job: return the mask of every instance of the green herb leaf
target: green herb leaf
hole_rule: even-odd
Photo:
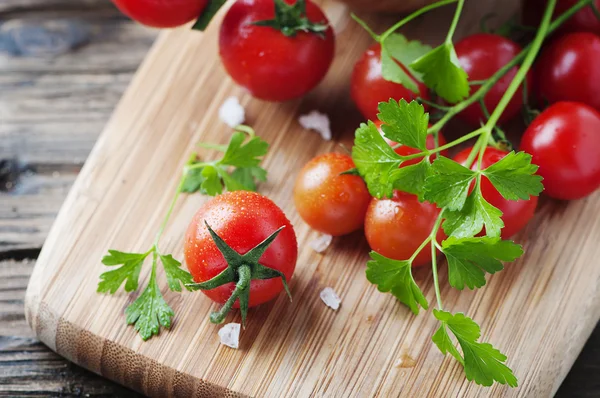
[[[127,324],[135,324],[135,328],[139,333],[141,337],[144,341],[159,333],[159,329],[161,325],[169,330],[174,312],[165,301],[161,293],[155,278],[151,277],[149,284],[140,296],[130,305],[125,310]]]
[[[129,253],[113,250],[109,250],[109,254],[102,259],[102,263],[107,266],[123,265],[116,269],[102,273],[100,276],[100,281],[98,285],[97,292],[114,294],[125,280],[125,291],[129,292],[134,291],[138,288],[138,281],[140,272],[144,261],[149,253]]]
[[[485,272],[492,274],[502,270],[504,265],[499,261],[513,261],[518,258],[523,254],[523,250],[521,246],[511,241],[487,237],[466,238],[458,239],[454,237],[450,237],[442,243],[443,252],[447,259],[448,263],[448,276],[450,285],[462,291],[465,285],[470,289],[479,288],[486,284],[485,276]]]
[[[405,166],[391,172],[391,178],[394,182],[394,189],[410,193],[417,195],[420,201],[424,201],[424,187],[426,179],[431,174],[431,164],[428,157],[426,157],[418,163],[413,165]]]
[[[453,211],[462,209],[466,202],[470,184],[476,176],[475,172],[443,156],[440,156],[433,162],[430,176],[427,178],[424,189],[425,190],[424,199],[432,203],[436,203],[441,208],[446,208]]]
[[[415,80],[421,80],[421,74],[407,66],[425,54],[431,51],[431,47],[423,44],[417,40],[411,41],[407,40],[405,35],[395,33],[388,36],[381,44],[381,53],[382,75],[384,79],[400,84],[419,95],[419,88]]]
[[[203,166],[201,174],[203,179],[201,186],[201,191],[209,196],[213,196],[221,194],[223,190],[223,186],[220,177],[219,170],[214,165],[208,165],[204,167]]]
[[[192,29],[201,31],[205,30],[212,19],[223,5],[226,3],[226,0],[210,0],[200,16],[192,27]]]
[[[375,197],[379,198],[392,196],[394,182],[391,178],[391,172],[399,167],[402,159],[394,151],[388,143],[384,140],[376,126],[371,120],[366,124],[362,123],[356,131],[355,138],[355,145],[352,151],[352,157],[360,175],[364,178],[370,193]]]
[[[191,291],[194,289],[187,285],[193,283],[193,279],[190,273],[181,268],[181,263],[173,258],[171,254],[165,255],[160,254],[159,256],[163,265],[166,275],[169,287],[171,291],[182,292],[181,284],[188,290]]]
[[[258,167],[250,167],[238,168],[234,170],[231,174],[231,178],[239,183],[243,190],[256,191],[257,187],[256,185],[256,181],[265,182],[267,179],[267,172],[264,168]],[[232,190],[228,185],[227,187],[228,190]]]
[[[479,233],[485,225],[486,231],[486,235],[490,237],[498,237],[504,224],[501,218],[502,212],[484,199],[477,187],[468,197],[462,209],[454,211],[447,210],[443,212],[446,219],[443,225],[443,229],[447,235],[462,238],[472,237]]]
[[[494,381],[514,387],[518,387],[518,382],[511,369],[503,363],[508,358],[489,343],[482,343],[478,342],[481,334],[479,325],[471,319],[461,313],[453,314],[445,311],[433,310],[434,316],[442,323],[432,340],[444,354],[449,352],[463,364],[467,379],[483,386],[491,386]],[[464,360],[460,355],[451,340],[447,330],[455,336],[464,354]]]
[[[542,177],[535,174],[539,167],[531,163],[532,156],[524,152],[520,152],[516,153],[512,151],[503,158],[482,171],[482,174],[486,176],[498,191],[505,199],[512,200],[527,200],[532,196],[537,196],[543,191]]]
[[[381,127],[386,138],[409,147],[426,150],[426,143],[429,115],[424,110],[423,106],[416,101],[412,101],[409,105],[403,98],[398,102],[391,98],[388,102],[381,102],[379,105],[379,111],[378,118],[384,123]]]
[[[441,97],[451,103],[455,103],[467,97],[470,91],[467,73],[463,69],[460,64],[454,48],[451,42],[446,42],[414,61],[410,66],[416,71],[422,73],[424,82],[426,86],[432,89]]]
[[[202,168],[195,168],[189,169],[186,173],[186,177],[183,185],[181,191],[187,193],[192,193],[196,192],[201,191],[202,183],[204,182],[204,178],[202,174]]]
[[[377,285],[379,291],[384,292],[391,292],[400,301],[409,307],[413,313],[418,314],[419,310],[419,304],[423,309],[428,309],[428,303],[422,292],[414,280],[411,271],[411,263],[408,261],[391,260],[373,251],[369,254],[372,260],[367,263],[367,268],[366,272],[367,278],[370,282]]]

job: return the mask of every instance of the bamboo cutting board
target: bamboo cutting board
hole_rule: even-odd
[[[365,280],[368,247],[360,233],[337,239],[323,256],[312,251],[307,242],[318,236],[297,217],[291,198],[295,174],[313,155],[338,149],[339,141],[349,146],[360,118],[349,100],[348,83],[352,64],[370,43],[369,37],[354,23],[342,3],[322,2],[338,33],[336,59],[326,81],[304,100],[275,105],[252,99],[226,77],[217,55],[217,21],[205,35],[182,28],[161,34],[99,140],[66,201],[40,255],[27,292],[26,317],[41,340],[59,354],[95,372],[151,396],[298,396],[357,397],[380,396],[424,397],[489,396],[549,397],[556,391],[600,317],[600,194],[567,204],[543,200],[535,219],[519,238],[527,253],[479,290],[459,292],[442,283],[442,294],[447,311],[464,311],[482,325],[483,341],[490,341],[509,357],[508,364],[519,378],[520,386],[513,390],[497,384],[487,389],[466,381],[460,365],[453,358],[444,358],[430,340],[437,325],[429,310],[415,317],[389,294],[382,294]],[[226,143],[231,131],[216,118],[218,106],[230,95],[239,95],[247,111],[249,124],[272,146],[264,164],[270,180],[259,189],[282,207],[296,228],[301,252],[291,288],[294,300],[291,304],[283,294],[274,302],[250,310],[247,329],[242,332],[239,351],[220,345],[216,327],[207,320],[214,305],[202,293],[171,293],[161,272],[158,280],[167,301],[176,312],[172,329],[144,343],[124,321],[123,310],[135,297],[122,292],[109,296],[95,294],[99,274],[106,269],[99,261],[108,248],[137,252],[149,248],[170,200],[183,164],[198,141]],[[208,198],[195,195],[180,199],[162,242],[162,249],[181,260],[184,231],[195,210]],[[478,20],[496,5],[499,20],[504,20],[516,10],[516,0],[469,1],[462,21],[460,35],[477,30]],[[407,34],[433,44],[442,39],[450,19],[449,10],[439,10],[411,24]],[[335,141],[325,142],[317,134],[303,130],[296,121],[299,114],[317,108],[331,115]],[[318,292],[329,285],[342,297],[342,306],[336,313],[322,304]],[[434,296],[431,274],[426,268],[416,270],[416,278],[433,306]],[[148,281],[148,264],[142,272],[140,287]],[[236,312],[226,322],[240,322]],[[392,20],[370,21],[384,26]],[[440,279],[446,281],[446,270],[442,267]]]

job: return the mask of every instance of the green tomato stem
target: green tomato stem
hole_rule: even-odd
[[[384,43],[385,39],[401,27],[407,23],[418,17],[423,14],[428,12],[436,8],[458,2],[464,2],[464,0],[442,0],[419,9],[398,22],[379,36],[372,34],[373,38],[380,43]],[[371,32],[370,29],[364,28],[369,32]],[[365,27],[362,23],[361,26]]]

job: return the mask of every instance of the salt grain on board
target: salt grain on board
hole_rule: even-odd
[[[325,287],[320,293],[320,297],[321,299],[326,305],[334,310],[338,310],[340,306],[341,300],[340,298],[331,287]]]
[[[221,344],[222,344],[235,349],[239,348],[240,323],[230,323],[223,326],[218,332]]]
[[[310,247],[316,252],[318,253],[322,253],[330,246],[333,237],[330,235],[324,234],[322,234],[316,238],[309,243]]]
[[[226,99],[219,109],[218,114],[220,119],[225,123],[232,128],[244,123],[245,119],[245,111],[243,107],[240,103],[238,97],[233,96]]]
[[[332,139],[332,134],[330,126],[330,120],[327,115],[315,110],[314,110],[305,115],[301,115],[298,120],[301,126],[306,129],[317,131],[321,136],[324,140],[329,141]]]

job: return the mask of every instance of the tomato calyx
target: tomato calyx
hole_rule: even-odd
[[[285,275],[279,271],[260,264],[259,260],[270,245],[276,238],[285,226],[279,228],[263,241],[243,255],[237,252],[226,243],[205,221],[205,223],[212,238],[228,265],[223,271],[208,281],[185,285],[194,290],[210,290],[229,283],[235,283],[235,287],[230,297],[221,308],[210,315],[210,321],[215,324],[221,324],[238,299],[243,324],[244,327],[249,305],[251,280],[265,280],[280,277],[286,292],[291,300],[291,296]]]
[[[292,5],[288,4],[283,0],[274,0],[275,12],[275,18],[270,20],[263,20],[254,22],[253,25],[269,27],[279,30],[283,34],[288,37],[294,37],[299,31],[313,33],[324,39],[325,37],[325,32],[328,28],[328,23],[314,22],[309,20],[306,14],[306,0],[298,0]]]

